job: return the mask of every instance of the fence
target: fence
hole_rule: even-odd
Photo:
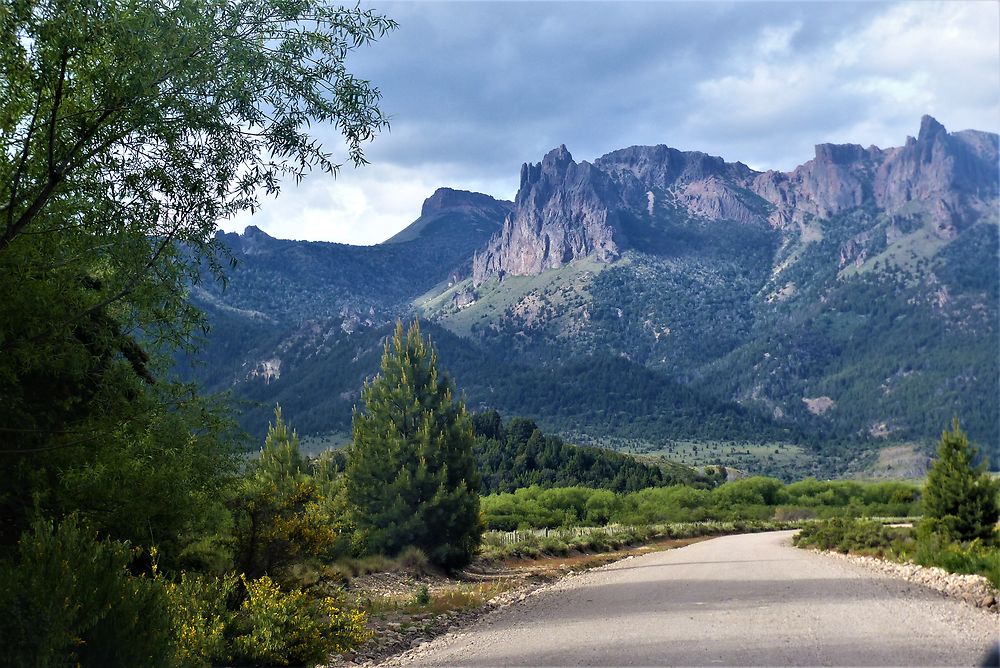
[[[482,539],[485,544],[506,545],[552,536],[564,539],[569,539],[600,531],[609,536],[636,530],[651,531],[656,535],[681,538],[708,534],[797,528],[820,521],[819,519],[801,519],[792,521],[746,520],[720,521],[716,520],[708,521],[656,524],[639,527],[628,525],[609,525],[602,527],[571,527],[509,531],[486,531]],[[880,522],[887,525],[900,525],[911,524],[918,518],[906,517],[872,517],[867,519]]]
[[[611,536],[620,533],[626,532],[634,529],[634,527],[618,525],[609,525],[604,527],[575,527],[509,531],[489,531],[484,534],[484,542],[504,545],[518,543],[534,538],[553,536],[565,539],[572,538],[599,531]]]

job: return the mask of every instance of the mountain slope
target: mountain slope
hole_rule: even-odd
[[[442,188],[429,199],[415,223],[382,245],[366,248],[274,240],[253,229],[225,238],[242,261],[227,290],[197,293],[223,336],[212,337],[199,380],[265,404],[280,400],[305,434],[344,430],[363,378],[376,371],[381,337],[395,317],[426,317],[442,357],[473,405],[533,416],[543,426],[581,439],[654,448],[679,439],[806,444],[814,455],[803,469],[827,474],[864,463],[863,452],[898,442],[928,443],[957,414],[975,439],[1000,460],[1000,416],[997,135],[973,130],[949,133],[934,119],[924,116],[917,136],[894,148],[819,144],[814,158],[789,173],[761,172],[708,155],[660,146],[627,148],[578,164],[563,146],[524,168],[514,204]],[[248,426],[262,431],[267,412],[259,408],[248,413]]]

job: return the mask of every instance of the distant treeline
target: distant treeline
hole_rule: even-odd
[[[505,425],[497,411],[487,411],[473,415],[476,438],[475,453],[482,480],[481,490],[484,494],[512,491],[529,486],[548,487],[582,486],[621,492],[633,492],[647,488],[684,484],[706,487],[717,485],[725,475],[713,469],[714,474],[700,474],[687,467],[667,462],[660,464],[644,463],[629,456],[594,447],[582,447],[565,443],[560,437],[543,434],[534,421],[516,416]]]
[[[774,478],[752,477],[726,483],[714,489],[701,489],[687,485],[645,489],[635,492],[621,493],[578,486],[546,489],[536,486],[485,496],[480,504],[489,530],[509,530],[529,528],[550,528],[574,526],[601,526],[611,523],[635,525],[710,520],[769,519],[789,520],[819,517],[852,516],[904,517],[921,514],[920,489],[912,483],[898,482],[861,483],[852,481],[818,481],[812,478],[787,485]]]

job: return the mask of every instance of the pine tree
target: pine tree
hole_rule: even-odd
[[[973,464],[978,454],[977,447],[970,445],[956,418],[951,431],[945,430],[938,445],[937,458],[930,469],[923,496],[924,516],[922,533],[935,533],[949,540],[967,541],[978,538],[991,542],[995,536],[995,526],[1000,515],[997,498],[997,484],[991,480],[986,470],[985,460],[977,468]]]
[[[436,354],[430,344],[422,338],[417,321],[404,333],[403,324],[398,321],[393,339],[384,348],[380,374],[362,390],[365,412],[355,411],[353,422],[353,442],[348,451],[347,496],[354,515],[357,547],[368,553],[396,554],[409,545],[422,549],[433,563],[450,568],[466,565],[476,550],[483,530],[479,512],[479,479],[473,454],[473,422],[462,401],[455,399],[451,380],[438,370]]]
[[[259,457],[242,479],[233,505],[236,512],[235,538],[237,564],[242,572],[251,577],[274,572],[306,556],[321,556],[329,553],[337,543],[343,526],[336,508],[336,500],[325,496],[332,491],[326,479],[322,488],[308,471],[308,461],[300,454],[298,434],[284,420],[280,406],[276,406],[274,425],[269,424],[266,438]]]

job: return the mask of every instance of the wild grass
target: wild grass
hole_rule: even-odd
[[[811,520],[783,521],[749,521],[738,520],[660,524],[656,525],[563,530],[552,530],[546,533],[538,532],[488,532],[484,535],[480,555],[486,561],[496,561],[513,558],[529,558],[534,559],[547,556],[564,556],[573,552],[586,553],[597,553],[608,552],[667,538],[681,539],[702,536],[749,532],[771,531],[798,528],[807,524]]]
[[[360,601],[367,613],[375,617],[383,617],[402,613],[409,616],[418,615],[438,615],[453,611],[461,611],[479,607],[518,584],[514,581],[500,578],[486,582],[476,583],[461,583],[434,590],[424,584],[418,584],[409,592],[376,596]]]

